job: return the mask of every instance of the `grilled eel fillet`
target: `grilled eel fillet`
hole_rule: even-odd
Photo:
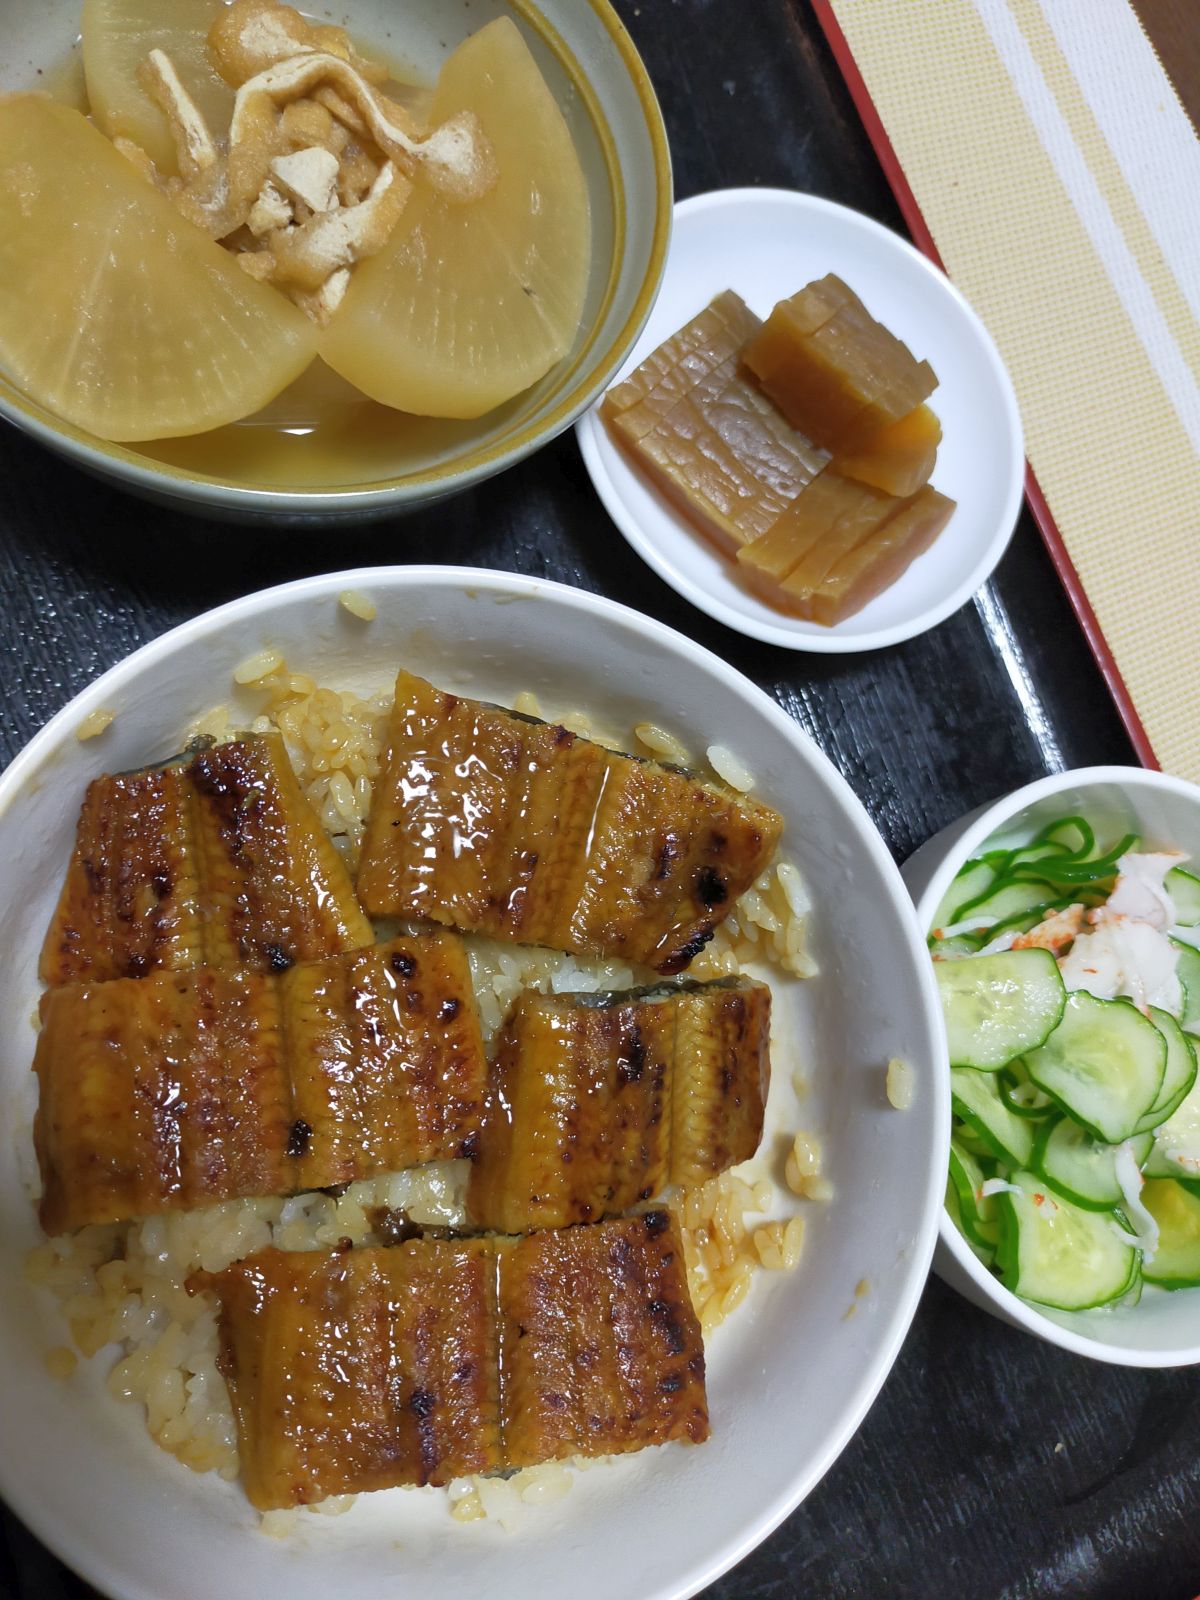
[[[370,914],[415,916],[525,944],[624,957],[668,974],[683,970],[769,861],[781,833],[782,818],[766,806],[673,769],[612,752],[559,727],[455,696],[402,670],[366,832],[357,890]]]
[[[493,1236],[456,1240],[420,1239],[392,1248],[323,1252],[265,1250],[214,1274],[194,1274],[189,1289],[215,1291],[220,1301],[220,1364],[232,1395],[245,1493],[259,1510],[288,1507],[343,1493],[414,1484],[445,1485],[458,1476],[514,1469],[556,1458],[630,1451],[676,1439],[700,1443],[708,1434],[702,1335],[689,1299],[679,1228],[666,1211],[591,1226],[538,1233],[516,1240]]]
[[[41,1219],[47,1234],[238,1197],[284,1194],[340,1184],[377,1172],[469,1154],[477,1137],[486,1083],[486,1062],[465,953],[456,935],[438,930],[291,968],[280,976],[214,967],[48,989],[42,997],[43,1024],[34,1061],[40,1092],[34,1134],[43,1183]]]
[[[468,1193],[469,1211],[476,1225],[513,1233],[588,1221],[629,1208],[660,1193],[667,1184],[696,1185],[753,1155],[761,1138],[769,1074],[770,990],[765,984],[740,978],[611,994],[521,994],[504,1022],[489,1077],[489,1093]]]
[[[99,777],[88,786],[78,824],[75,849],[41,956],[40,977],[48,984],[142,976],[154,970],[233,965],[272,971],[371,943],[372,934],[345,869],[300,788],[279,734],[249,736],[193,753],[190,758],[142,771]]]

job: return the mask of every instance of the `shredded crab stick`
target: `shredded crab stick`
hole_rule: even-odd
[[[402,670],[367,828],[357,889],[370,914],[416,916],[514,941],[576,952],[618,955],[670,974],[683,970],[770,861],[782,829],[782,818],[766,805],[681,772],[612,752],[559,727],[456,696]]]
[[[513,1233],[592,1220],[653,1198],[669,1184],[696,1185],[751,1157],[760,1143],[769,1073],[770,989],[763,983],[742,979],[615,994],[522,994],[505,1020],[490,1075],[488,1100],[468,1195],[468,1209],[476,1224]]]
[[[40,975],[47,984],[144,976],[159,968],[179,970],[204,964],[274,970],[372,943],[373,934],[338,855],[300,789],[280,735],[250,736],[196,751],[159,767],[96,778],[88,787],[77,828],[75,848],[41,956]]]
[[[279,976],[216,968],[54,988],[45,992],[35,1064],[40,1094],[34,1137],[43,1179],[42,1224],[48,1234],[230,1199],[326,1188],[383,1172],[470,1155],[477,1139],[486,1079],[484,1052],[465,953],[455,935],[431,931],[313,963],[301,963]]]
[[[252,1503],[261,1510],[294,1506],[334,1495],[408,1484],[446,1484],[458,1476],[514,1469],[573,1455],[608,1455],[675,1440],[700,1443],[708,1434],[702,1337],[688,1294],[682,1242],[670,1214],[658,1210],[628,1219],[511,1239],[417,1240],[392,1248],[325,1252],[266,1251],[189,1282],[194,1292],[214,1291],[220,1303],[221,1364],[233,1401],[244,1487]]]

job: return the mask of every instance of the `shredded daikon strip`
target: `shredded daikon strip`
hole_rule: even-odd
[[[1142,1250],[1144,1263],[1152,1263],[1159,1241],[1159,1228],[1156,1220],[1140,1199],[1140,1191],[1144,1180],[1138,1168],[1131,1142],[1127,1140],[1118,1149],[1113,1163],[1126,1205],[1127,1213],[1135,1229],[1137,1246]]]
[[[968,917],[956,923],[934,930],[934,936],[940,940],[948,939],[956,936],[989,928],[995,925],[999,919],[995,916],[985,915],[975,917]]]
[[[989,1198],[1000,1193],[1022,1193],[1021,1187],[998,1177],[985,1179],[978,1192],[981,1198]]]

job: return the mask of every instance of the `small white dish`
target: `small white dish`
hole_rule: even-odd
[[[863,651],[900,642],[935,626],[963,604],[993,571],[1009,540],[1020,508],[1025,469],[1021,423],[1012,383],[990,336],[973,310],[939,270],[902,238],[853,210],[810,195],[781,190],[747,188],[711,192],[678,203],[663,284],[652,315],[614,382],[628,375],[646,356],[726,288],[736,291],[761,318],[779,301],[828,271],[841,275],[877,318],[935,368],[940,383],[930,402],[942,423],[943,437],[932,483],[958,503],[952,519],[930,550],[917,559],[900,580],[855,615],[831,628],[784,615],[743,587],[732,563],[686,522],[636,471],[610,438],[595,406],[581,417],[576,429],[587,470],[606,509],[629,543],[666,582],[708,615],[751,637],[799,650],[827,653]]]
[[[464,1595],[678,1600],[703,1588],[765,1537],[817,1482],[857,1428],[895,1359],[925,1281],[940,1208],[949,1121],[942,1024],[933,980],[904,883],[860,802],[826,757],[772,700],[720,659],[652,619],[576,589],[508,574],[442,567],[383,567],[305,579],[247,597],[181,625],[106,673],[57,715],[0,776],[0,905],[6,924],[6,960],[0,964],[0,1317],[0,1493],[38,1535],[93,1584],[118,1600],[256,1600],[275,1593],[296,1600],[461,1600]],[[105,1357],[81,1365],[66,1383],[49,1376],[42,1358],[65,1334],[50,1298],[26,1283],[22,1262],[39,1235],[29,1191],[37,956],[71,846],[81,796],[90,778],[169,754],[187,723],[218,701],[249,721],[260,702],[230,682],[235,664],[268,645],[322,681],[362,691],[389,685],[400,663],[462,692],[504,702],[527,688],[547,707],[587,709],[617,729],[654,716],[697,751],[720,739],[741,755],[786,819],[785,848],[811,891],[818,979],[773,979],[777,1080],[786,1092],[797,1069],[810,1085],[799,1121],[821,1134],[833,1201],[807,1203],[805,1252],[796,1272],[758,1274],[747,1302],[707,1340],[712,1437],[703,1447],[648,1450],[581,1472],[565,1498],[533,1508],[517,1530],[451,1520],[443,1492],[413,1489],[363,1495],[345,1516],[311,1516],[284,1538],[265,1537],[238,1484],[193,1474],[153,1444],[140,1414],[105,1391]],[[913,1109],[893,1110],[885,1094],[885,1064],[896,1053],[912,1065]],[[346,588],[370,594],[378,616],[364,624],[337,604]],[[83,744],[75,736],[82,719],[102,708],[116,713],[111,727]],[[781,1138],[772,1137],[766,1163],[773,1181],[782,1170]]]
[[[1137,832],[1150,849],[1179,848],[1200,859],[1200,788],[1162,772],[1113,766],[1072,770],[1043,778],[957,821],[925,843],[901,868],[924,933],[929,930],[940,902],[963,863],[991,848],[1010,848],[1028,840],[1057,816],[1085,815],[1099,838]],[[973,1253],[947,1211],[942,1210],[934,1259],[934,1272],[972,1303],[1007,1322],[1071,1352],[1107,1363],[1135,1367],[1172,1367],[1200,1363],[1200,1289],[1167,1291],[1147,1285],[1138,1304],[1072,1313],[1037,1307],[1009,1292]]]

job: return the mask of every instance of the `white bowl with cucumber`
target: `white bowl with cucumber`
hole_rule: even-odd
[[[903,872],[928,939],[946,1017],[954,1114],[946,1196],[934,1266],[939,1275],[976,1305],[1065,1349],[1108,1362],[1147,1367],[1200,1363],[1200,789],[1171,775],[1107,766],[1062,773],[1040,780],[942,831],[911,857]]]

